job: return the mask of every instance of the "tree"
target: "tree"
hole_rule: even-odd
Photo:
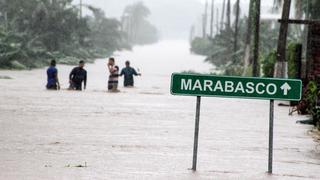
[[[282,20],[286,21],[282,23],[281,23],[277,50],[277,60],[275,70],[275,77],[283,77],[283,78],[287,77],[286,71],[287,67],[286,58],[285,56],[286,52],[287,36],[288,32],[288,24],[287,20],[289,19],[290,12],[291,0],[284,0],[282,16]]]
[[[226,0],[223,0],[222,9],[221,19],[220,24],[221,22],[220,27],[220,31],[224,29],[225,25],[225,21],[224,18],[225,14],[225,10]]]
[[[234,53],[236,53],[238,49],[238,39],[239,27],[238,23],[239,24],[240,8],[240,0],[237,0],[235,6],[236,11],[234,12],[236,12],[235,17],[236,15],[235,22],[235,26],[234,41],[234,48],[233,46]]]
[[[210,27],[210,38],[213,38],[213,30],[214,16],[214,0],[212,0],[211,3],[211,12]]]
[[[49,59],[54,58],[61,62],[68,63],[77,63],[80,59],[89,61],[102,55],[94,52],[98,49],[105,49],[111,51],[123,47],[123,44],[119,44],[125,35],[119,29],[119,21],[105,18],[99,23],[103,28],[99,29],[91,29],[95,26],[89,26],[89,20],[96,22],[94,18],[90,17],[79,18],[79,7],[72,5],[72,0],[16,0],[0,0],[0,43],[1,52],[0,55],[0,67],[10,68],[21,67],[32,68],[47,65]],[[102,34],[103,36],[96,38]]]
[[[243,75],[247,74],[247,70],[250,64],[251,50],[251,46],[252,28],[252,24],[253,10],[254,0],[250,0],[249,7],[248,19],[247,24],[247,29],[245,43],[245,50],[244,48],[245,53],[243,63],[244,61],[244,68]]]
[[[157,30],[147,19],[151,12],[150,11],[143,3],[144,2],[138,2],[133,4],[126,7],[123,14],[126,18],[127,23],[126,23],[128,27],[124,29],[128,29],[129,42],[135,44],[144,44],[153,43],[157,41],[158,39],[158,34]]]
[[[203,34],[203,38],[206,38],[207,36],[207,28],[208,14],[208,0],[206,0],[204,12],[203,17],[203,23],[202,21],[203,28],[202,26]]]
[[[231,28],[231,4],[230,0],[228,0],[227,3],[227,10],[226,15],[227,17],[226,28]]]
[[[253,59],[253,68],[252,66],[253,71],[252,72],[253,76],[258,77],[260,74],[259,58],[260,44],[260,9],[261,7],[260,0],[255,0],[255,4],[254,8],[255,12],[254,21],[254,42]]]

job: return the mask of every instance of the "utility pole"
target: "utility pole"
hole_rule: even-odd
[[[253,61],[253,76],[256,77],[260,76],[259,56],[259,52],[260,34],[260,14],[261,4],[261,0],[255,0],[255,15],[254,26],[255,24],[254,33],[254,44]]]
[[[213,38],[213,30],[214,16],[214,0],[212,0],[211,3],[211,13],[210,28],[210,38]]]
[[[280,30],[278,42],[277,53],[277,61],[275,67],[275,72],[274,76],[280,78],[286,78],[288,74],[287,75],[288,68],[288,64],[286,58],[286,48],[287,42],[288,26],[288,22],[290,14],[291,0],[284,0],[282,15],[282,21],[280,26]]]

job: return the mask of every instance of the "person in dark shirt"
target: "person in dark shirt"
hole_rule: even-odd
[[[70,89],[72,90],[76,90],[81,91],[82,89],[82,83],[84,83],[84,89],[86,89],[87,81],[87,72],[84,68],[85,64],[84,61],[80,61],[79,64],[79,66],[74,68],[73,69],[70,74],[69,77],[70,85]]]
[[[128,61],[126,61],[125,64],[126,67],[121,70],[120,76],[124,76],[124,87],[134,87],[134,76],[133,78],[134,74],[136,76],[141,76],[141,74],[136,72],[136,70],[134,68],[130,67],[130,62]]]
[[[46,88],[49,90],[59,90],[60,88],[60,86],[58,78],[58,71],[56,67],[56,62],[55,60],[51,60],[50,66],[47,70],[47,83]]]

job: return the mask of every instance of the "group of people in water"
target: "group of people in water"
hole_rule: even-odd
[[[107,69],[110,73],[108,83],[108,91],[111,92],[119,92],[118,88],[119,78],[119,77],[124,76],[124,87],[134,87],[134,76],[140,76],[142,75],[135,70],[135,69],[130,66],[130,61],[126,61],[125,63],[125,67],[120,72],[120,68],[115,63],[115,59],[111,57],[108,61],[107,65]],[[87,84],[87,71],[84,69],[85,63],[84,61],[80,61],[78,66],[73,68],[69,75],[69,81],[70,85],[68,89],[69,90],[74,90],[81,91],[86,88]],[[58,76],[58,70],[56,67],[56,62],[55,60],[51,60],[50,66],[47,70],[47,83],[46,88],[49,90],[60,90],[60,84]]]

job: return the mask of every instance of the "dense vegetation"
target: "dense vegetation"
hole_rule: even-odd
[[[0,0],[0,68],[18,69],[33,68],[40,67],[48,64],[48,61],[53,58],[57,59],[59,63],[73,64],[77,63],[79,59],[91,62],[96,58],[109,56],[115,50],[127,49],[138,42],[126,40],[128,36],[122,27],[122,23],[115,19],[107,18],[102,10],[88,5],[82,5],[93,12],[93,16],[88,16],[82,17],[81,9],[79,5],[73,5],[71,0]],[[139,17],[135,20],[144,20],[145,16]],[[147,8],[143,6],[144,10],[148,12]],[[141,10],[137,8],[137,13]],[[132,14],[129,14],[130,19]]]
[[[256,59],[257,63],[253,63],[254,59],[254,53],[256,45],[254,32],[258,25],[255,17],[260,16],[260,12],[257,7],[257,1],[250,0],[248,17],[241,17],[239,11],[238,0],[234,3],[233,14],[231,11],[231,0],[224,0],[221,17],[221,22],[216,21],[217,31],[214,35],[206,33],[206,22],[202,23],[204,25],[202,28],[204,32],[200,37],[193,37],[191,43],[191,51],[198,54],[207,56],[207,61],[211,63],[224,74],[229,75],[239,75],[256,76],[260,74],[266,77],[274,77],[275,65],[277,59],[276,54],[278,41],[280,24],[276,20],[262,19],[260,24],[260,30],[259,55]],[[288,40],[286,59],[288,62],[288,77],[292,78],[296,78],[297,66],[295,59],[296,55],[296,48],[299,43],[306,46],[306,41],[307,29],[300,25],[289,25],[287,40]],[[316,82],[311,81],[308,86],[305,87],[303,99],[301,103],[305,104],[304,111],[313,116],[314,124],[319,124],[320,120],[320,111],[318,107],[319,88],[317,88]],[[291,9],[295,11],[295,19],[320,19],[320,1],[310,0],[311,1],[294,0]],[[274,6],[274,10],[279,10],[284,0],[276,0]],[[253,68],[257,68],[258,73],[254,74]],[[203,17],[208,17],[206,9]],[[209,29],[212,29],[213,23],[212,22]],[[203,21],[207,21],[207,18],[203,18]],[[214,0],[210,1],[214,4]]]

